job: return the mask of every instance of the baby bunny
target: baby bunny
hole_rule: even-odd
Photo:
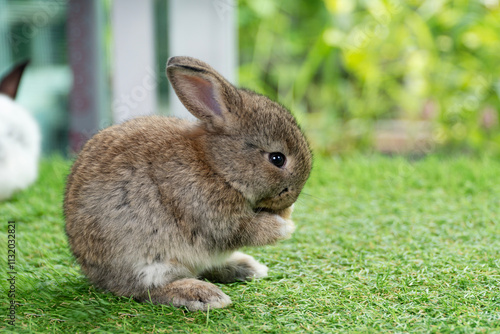
[[[121,296],[131,296],[140,301],[184,307],[192,311],[226,307],[231,299],[216,286],[203,280],[225,283],[267,276],[267,268],[252,257],[237,251],[240,247],[267,245],[289,237],[295,228],[289,217],[293,206],[311,171],[311,153],[307,142],[292,115],[285,108],[263,96],[247,90],[237,89],[207,64],[190,57],[172,57],[167,64],[167,76],[181,102],[197,118],[197,122],[161,116],[140,117],[103,130],[88,141],[77,158],[68,177],[64,205],[66,231],[71,249],[84,272],[95,285]]]
[[[24,189],[34,182],[37,176],[41,142],[41,137],[39,127],[29,112],[20,105],[14,101],[23,72],[28,63],[27,61],[15,67],[10,73],[8,73],[0,83],[0,200],[8,199],[15,191]]]

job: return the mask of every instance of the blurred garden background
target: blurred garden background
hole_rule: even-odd
[[[332,153],[356,150],[408,151],[425,152],[439,150],[481,151],[500,152],[499,110],[500,106],[500,8],[498,0],[371,0],[361,1],[341,0],[283,1],[267,0],[247,0],[239,3],[240,60],[240,84],[277,98],[301,115],[311,140],[318,151]]]
[[[499,112],[500,108],[500,5],[498,0],[313,0],[307,1],[241,0],[237,1],[213,0],[210,5],[221,12],[230,9],[236,12],[235,26],[237,39],[237,74],[235,78],[239,86],[250,88],[276,99],[291,109],[307,133],[317,154],[335,154],[355,151],[420,154],[431,152],[487,153],[500,154]],[[68,5],[71,1],[0,0],[2,23],[0,27],[5,44],[13,47],[0,49],[0,64],[2,73],[15,62],[28,57],[33,60],[23,85],[32,87],[21,91],[20,100],[32,110],[44,129],[44,152],[68,151],[68,98],[73,78],[68,64]],[[99,127],[109,126],[112,101],[109,95],[113,70],[113,32],[110,26],[113,1],[97,1],[102,52],[99,73],[100,91],[104,97],[100,106],[102,112]],[[158,76],[156,111],[168,115],[168,83],[164,75],[165,62],[170,54],[168,41],[165,33],[169,18],[167,1],[155,0],[153,18],[155,70]],[[45,22],[38,17],[42,9],[47,13]]]

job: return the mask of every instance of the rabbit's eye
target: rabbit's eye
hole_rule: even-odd
[[[279,152],[274,152],[269,154],[269,160],[271,163],[277,167],[282,168],[286,161],[286,159],[285,155]]]

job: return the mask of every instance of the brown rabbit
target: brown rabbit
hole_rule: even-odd
[[[87,142],[75,162],[68,178],[64,204],[67,236],[74,255],[91,282],[120,296],[131,296],[140,301],[187,307],[191,311],[225,307],[232,302],[216,285],[199,279],[225,283],[267,276],[267,268],[252,257],[236,251],[243,246],[262,246],[289,237],[295,228],[290,218],[292,207],[311,171],[311,151],[294,118],[284,107],[254,92],[235,88],[207,64],[189,57],[172,57],[167,64],[167,75],[177,95],[185,106],[200,121],[194,122],[168,117],[155,116],[138,118],[103,130]]]

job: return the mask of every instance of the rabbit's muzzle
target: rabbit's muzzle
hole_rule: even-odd
[[[280,211],[289,207],[295,202],[297,198],[300,191],[295,191],[291,187],[286,187],[278,191],[274,196],[269,196],[262,199],[256,202],[255,207],[261,210],[269,211],[273,212]]]

